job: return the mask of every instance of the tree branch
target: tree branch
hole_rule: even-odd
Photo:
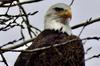
[[[21,43],[17,44],[16,45],[5,48],[1,47],[3,49],[15,49],[20,47],[24,45],[33,41],[35,39],[33,38],[31,39],[30,39]]]
[[[81,27],[85,25],[87,26],[94,23],[99,22],[100,22],[100,17],[95,19],[94,19],[87,23],[87,21],[83,23],[73,26],[70,28],[75,29]]]
[[[72,1],[69,6],[73,6],[72,5],[74,2],[74,0],[72,0]]]
[[[56,47],[65,45],[75,41],[81,41],[77,39],[73,39],[73,40],[68,41],[58,44],[54,44],[53,46],[49,46],[38,48],[36,48],[32,50],[13,50],[14,47],[10,48],[1,48],[0,50],[4,52],[10,51],[11,52],[34,52],[42,50],[44,50],[48,49],[52,47]],[[82,40],[100,40],[100,37],[89,37],[81,39]],[[30,40],[26,42],[32,41]],[[22,45],[21,43],[20,45]]]
[[[13,4],[10,6],[11,7],[19,5],[21,5],[33,3],[41,1],[44,1],[42,0],[33,0],[29,1],[26,1],[21,3]],[[6,7],[10,7],[8,6],[10,5],[0,5],[0,7],[4,7],[2,8]]]
[[[96,22],[99,22],[100,20],[100,18],[96,18],[96,19],[90,21],[92,22],[87,23],[87,22],[80,24],[77,25],[72,27],[72,29],[75,29],[81,27],[85,25],[87,25],[87,26]],[[12,46],[4,49],[15,49],[20,47],[28,43],[33,41],[35,39],[33,38],[31,39],[30,39],[19,44],[17,44],[13,46]],[[95,38],[97,40],[99,40],[99,36],[98,38],[96,37],[92,37]],[[89,38],[88,36],[87,40],[89,40],[93,38]]]
[[[0,54],[3,60],[2,62],[4,62],[6,66],[8,66],[8,64],[4,56],[0,50]]]
[[[27,16],[31,16],[36,14],[37,13],[39,12],[37,11],[36,11],[32,13],[25,14],[13,15],[4,14],[0,14],[0,17],[10,17],[10,18],[14,17],[18,17]]]
[[[85,61],[91,60],[91,59],[95,58],[99,58],[100,56],[100,54],[96,54],[98,55],[93,55],[93,56],[86,59]]]

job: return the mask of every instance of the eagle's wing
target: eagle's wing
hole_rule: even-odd
[[[75,39],[79,39],[76,41],[74,41],[67,44],[63,46],[55,47],[56,48],[51,47],[50,49],[40,51],[31,53],[21,53],[18,58],[14,66],[83,66],[85,65],[84,60],[84,51],[82,43],[80,39],[76,36],[72,35],[73,36],[68,36],[64,34],[59,34],[61,35],[57,34],[49,34],[47,35],[43,33],[41,33],[33,42],[33,44],[27,49],[30,50],[31,50],[37,47],[40,47],[50,45],[61,43],[66,42],[64,41],[69,41]]]

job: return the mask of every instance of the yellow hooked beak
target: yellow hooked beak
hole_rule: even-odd
[[[71,9],[70,9],[63,11],[57,14],[57,15],[66,19],[69,18],[71,19],[72,18],[72,14]]]

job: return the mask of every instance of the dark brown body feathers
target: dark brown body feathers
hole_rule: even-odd
[[[30,50],[34,49],[34,48],[46,46],[51,45],[58,44],[68,41],[75,39],[79,39],[76,41],[74,41],[62,46],[55,47],[55,48],[53,47],[49,49],[36,52],[30,53],[21,53],[18,58],[17,61],[16,61],[14,66],[85,66],[84,57],[84,51],[82,43],[80,39],[79,38],[79,37],[73,35],[69,36],[65,33],[62,33],[58,31],[50,30],[44,30],[42,33],[37,36],[37,38],[35,38],[32,45],[28,48],[26,49]]]

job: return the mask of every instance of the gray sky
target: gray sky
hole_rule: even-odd
[[[87,20],[92,17],[93,19],[99,17],[100,17],[100,0],[75,0],[74,4],[72,6],[73,17],[71,22],[70,23],[71,26],[81,23]],[[35,15],[30,17],[30,20],[31,24],[37,27],[42,30],[43,30],[44,15],[47,9],[52,5],[56,3],[64,3],[69,4],[70,2],[70,0],[46,0],[42,1],[38,3],[34,3],[29,5],[25,5],[25,9],[29,12],[34,12],[32,11],[40,10],[38,11],[40,12]],[[97,23],[90,25],[84,29],[83,34],[82,32],[81,38],[85,37],[94,36],[100,36],[100,23]],[[0,32],[0,45],[2,42],[2,44],[14,39],[18,39],[16,38],[20,37],[19,32],[20,31],[16,30],[13,29],[11,30],[6,33],[7,32],[3,33],[5,32]],[[92,50],[91,49],[85,57],[87,58],[95,54],[99,54],[100,52],[100,41],[97,41],[93,40],[91,41],[87,41],[87,42],[84,46],[85,50],[89,47],[93,46],[91,47],[93,47]],[[7,53],[4,54],[4,55],[6,58],[9,65],[9,66],[13,66],[14,63],[18,55],[18,53],[7,52]],[[97,58],[93,59],[88,61],[86,61],[86,66],[100,66],[100,58],[95,59]],[[75,30],[73,30],[73,34],[78,35],[80,32],[81,28]],[[10,14],[16,14],[18,10],[15,8],[13,8],[13,11],[11,8]],[[0,7],[0,15],[3,11],[4,12],[5,9],[1,9]],[[2,63],[0,63],[0,66],[6,66]],[[27,35],[26,31],[25,34],[26,35]],[[24,1],[26,0],[22,0]],[[10,34],[12,35],[9,35]]]

